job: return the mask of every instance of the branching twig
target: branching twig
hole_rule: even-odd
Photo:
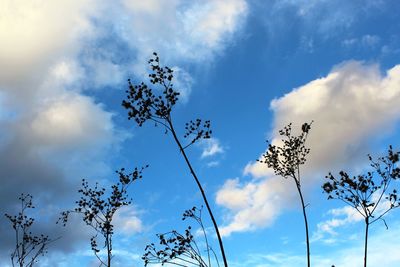
[[[26,211],[29,209],[34,209],[32,201],[33,197],[29,194],[23,194],[18,198],[21,202],[21,210],[18,215],[14,215],[4,214],[12,224],[12,226],[15,232],[15,238],[16,246],[14,250],[11,255],[11,261],[13,266],[17,265],[20,267],[31,267],[38,262],[39,256],[44,256],[47,252],[48,245],[60,238],[53,239],[49,238],[49,236],[41,234],[42,235],[35,235],[29,230],[34,223],[35,219],[26,215]]]
[[[100,188],[97,182],[92,189],[84,178],[82,181],[82,188],[78,191],[82,196],[76,203],[78,206],[72,210],[63,211],[59,220],[65,226],[71,213],[75,213],[83,216],[83,221],[97,233],[90,239],[91,248],[99,262],[101,267],[103,265],[109,267],[111,266],[112,252],[112,237],[114,233],[114,226],[112,223],[115,213],[124,206],[130,205],[131,201],[128,197],[127,188],[136,180],[142,178],[142,172],[147,166],[140,169],[136,168],[132,173],[126,174],[124,169],[116,171],[120,181],[111,186],[111,191],[109,196],[107,198],[105,188]],[[101,251],[98,247],[97,240],[98,235],[102,236],[104,240],[103,248],[105,248],[107,255],[106,261],[97,254]]]
[[[391,182],[400,178],[400,168],[395,166],[398,164],[400,152],[394,152],[392,146],[389,147],[387,156],[378,158],[376,161],[369,155],[369,159],[374,170],[365,174],[354,176],[350,176],[346,171],[339,171],[339,179],[330,172],[326,177],[327,181],[322,187],[325,193],[328,194],[328,199],[337,199],[342,201],[356,210],[364,219],[365,224],[364,257],[364,266],[367,266],[368,235],[369,225],[381,219],[387,228],[386,222],[382,217],[393,209],[400,207],[400,201],[396,189],[389,193],[388,192]],[[384,198],[389,202],[389,206],[385,209],[381,210],[379,214],[377,209]]]

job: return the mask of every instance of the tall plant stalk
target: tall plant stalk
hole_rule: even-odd
[[[175,142],[177,145],[201,194],[214,227],[218,240],[221,253],[225,267],[229,266],[228,265],[222,240],[216,220],[208,201],[207,197],[198,177],[185,151],[185,149],[201,139],[206,139],[211,138],[210,121],[204,121],[197,119],[186,124],[186,132],[184,136],[186,138],[192,137],[191,141],[187,144],[183,145],[175,130],[171,114],[172,108],[178,100],[179,92],[175,91],[172,84],[173,76],[173,70],[168,67],[161,67],[158,55],[153,53],[154,57],[148,62],[153,72],[149,75],[151,84],[159,86],[163,89],[162,94],[158,95],[154,94],[153,90],[143,83],[136,85],[132,84],[128,79],[129,89],[126,91],[127,95],[127,99],[122,101],[122,105],[128,110],[128,119],[134,119],[137,124],[141,126],[148,120],[152,121],[165,127],[166,131],[171,133]]]
[[[307,221],[306,207],[301,189],[300,185],[297,185],[297,188],[298,192],[301,202],[303,215],[305,228],[306,242],[307,260],[307,266],[310,267],[311,260],[310,259],[310,249],[309,234],[308,219]],[[300,177],[299,175],[298,177]]]
[[[282,142],[283,146],[277,146],[268,142],[268,148],[267,150],[258,161],[267,164],[268,167],[273,169],[275,174],[281,176],[286,179],[291,178],[295,183],[302,207],[305,229],[306,242],[307,266],[310,267],[311,262],[310,255],[310,250],[309,233],[306,209],[307,205],[306,206],[301,188],[301,177],[300,166],[305,164],[307,155],[310,151],[310,149],[305,147],[305,145],[311,125],[311,123],[304,123],[301,128],[302,130],[301,134],[297,136],[292,136],[292,128],[291,123],[278,132],[283,137]]]
[[[221,235],[218,228],[218,225],[212,211],[207,198],[204,190],[191,164],[185,152],[185,150],[182,146],[177,136],[173,126],[172,121],[168,120],[168,123],[175,141],[179,148],[190,171],[190,172],[194,179],[202,196],[204,202],[213,224],[214,229],[215,229],[220,248],[224,264],[226,267],[228,266]]]
[[[370,223],[369,222],[369,218],[367,218],[369,217],[365,218],[365,229],[364,246],[364,267],[368,266],[367,265],[367,261],[368,247],[368,239],[369,227]]]

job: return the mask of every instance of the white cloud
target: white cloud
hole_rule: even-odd
[[[221,189],[217,193],[216,202],[230,211],[227,217],[229,221],[227,225],[220,227],[222,235],[227,236],[234,232],[243,232],[272,225],[275,220],[281,213],[283,209],[291,205],[288,203],[294,203],[294,195],[292,181],[286,180],[280,177],[271,177],[270,179],[266,179],[240,184],[238,179],[231,179],[227,180]]]
[[[352,61],[337,66],[326,76],[310,82],[271,102],[271,108],[274,113],[274,121],[272,143],[279,142],[278,130],[290,122],[294,122],[294,130],[299,128],[302,123],[314,120],[307,144],[311,149],[307,162],[302,172],[303,191],[307,200],[307,192],[312,188],[321,186],[324,176],[330,171],[335,171],[339,169],[356,169],[362,162],[366,162],[366,155],[371,152],[371,140],[375,140],[377,135],[382,136],[389,134],[400,118],[400,65],[395,66],[382,75],[377,65],[368,65]],[[217,194],[217,202],[228,209],[230,220],[226,226],[227,232],[249,230],[270,225],[283,210],[289,207],[293,201],[297,201],[297,193],[291,189],[294,185],[283,186],[283,180],[273,176],[266,166],[258,163],[249,163],[245,169],[245,173],[252,175],[254,179],[246,183],[242,184],[228,180]],[[229,200],[233,196],[242,196],[247,200],[239,209],[236,204],[232,206],[229,202],[237,203],[236,199]],[[263,192],[261,199],[255,196]]]
[[[397,104],[400,100],[400,65],[394,67],[381,76],[378,65],[365,65],[359,62],[351,61],[337,66],[325,77],[313,81],[296,89],[282,97],[271,102],[271,108],[274,112],[275,122],[273,132],[275,133],[290,121],[298,125],[304,122],[314,121],[308,143],[311,148],[310,158],[307,165],[312,172],[319,171],[325,172],[339,167],[348,166],[364,158],[369,152],[369,141],[372,136],[389,134],[394,125],[400,118],[399,112],[400,108]]]
[[[224,149],[223,148],[220,144],[219,140],[215,138],[212,138],[203,140],[202,141],[200,144],[201,145],[203,150],[201,156],[201,158],[204,158],[211,157],[218,154],[224,153]]]
[[[266,168],[264,164],[257,162],[249,162],[245,167],[243,173],[245,175],[250,175],[255,178],[262,178],[266,177],[271,176],[275,173],[274,172],[272,169]]]
[[[0,81],[4,84],[19,84],[29,76],[33,81],[37,79],[36,75],[41,73],[58,55],[73,53],[78,45],[79,37],[84,33],[88,35],[91,31],[91,26],[88,17],[95,9],[91,0],[52,1],[48,2],[38,1],[6,0],[1,2],[0,15],[0,38],[2,42],[0,53],[0,66],[3,71],[0,74]]]
[[[122,233],[126,236],[131,236],[136,233],[141,232],[143,229],[143,225],[141,220],[138,216],[138,214],[137,210],[133,207],[128,206],[122,208],[118,210],[114,217],[113,222],[115,228],[117,233]]]
[[[37,142],[36,144],[42,146],[66,146],[73,147],[97,145],[104,142],[112,141],[113,130],[112,115],[102,109],[101,105],[95,104],[91,98],[76,94],[69,94],[61,95],[56,99],[52,99],[49,103],[41,108],[31,123],[31,138],[36,138]]]
[[[230,179],[226,181],[224,185],[220,190],[217,196],[216,200],[218,204],[229,208],[230,209],[239,210],[247,206],[250,201],[250,198],[254,191],[255,187],[252,183],[244,187],[240,186],[238,177],[235,179]]]
[[[185,18],[185,27],[188,33],[190,33],[191,37],[198,42],[205,45],[206,48],[218,49],[229,35],[235,32],[238,26],[238,21],[247,13],[247,6],[245,1],[237,0],[232,1],[220,0],[215,1],[198,2],[185,11],[183,15]]]

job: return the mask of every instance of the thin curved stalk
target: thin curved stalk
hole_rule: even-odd
[[[303,215],[305,227],[306,234],[306,238],[307,256],[307,266],[310,267],[310,244],[309,239],[308,222],[306,212],[306,207],[304,201],[303,194],[302,196],[301,188],[298,186],[297,185],[298,192],[301,200]]]
[[[216,232],[224,264],[225,267],[228,267],[228,265],[225,253],[221,236],[218,227],[216,220],[213,214],[206,196],[203,188],[185,152],[183,147],[180,142],[177,136],[173,126],[171,120],[168,120],[169,127],[174,138],[174,139],[178,146],[192,175],[200,191],[205,204],[213,224],[214,228]]]
[[[365,235],[364,252],[364,267],[367,267],[367,259],[368,243],[368,239],[369,223],[370,225],[369,221],[369,217],[368,216],[365,220],[366,225],[365,230]]]

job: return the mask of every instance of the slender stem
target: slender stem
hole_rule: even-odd
[[[299,194],[302,206],[303,215],[304,219],[306,235],[306,239],[307,255],[307,266],[310,267],[310,244],[309,239],[308,222],[306,212],[306,207],[305,205],[303,196],[301,190],[300,185],[295,179],[297,189]]]
[[[207,236],[206,231],[204,228],[204,226],[200,218],[199,222],[202,229],[206,244],[207,250],[208,259],[209,267],[211,267],[210,249]],[[201,210],[200,212],[200,217],[201,215]]]
[[[107,265],[108,263],[107,267],[110,267],[111,265],[111,243],[110,245],[111,240],[110,240],[111,238],[108,234],[107,239],[107,250],[108,252]]]
[[[368,239],[369,223],[370,225],[369,221],[369,217],[366,217],[365,220],[366,225],[365,230],[365,236],[364,253],[364,267],[368,266],[367,265],[367,255],[368,243]]]
[[[228,267],[228,265],[225,253],[221,236],[218,227],[217,223],[211,209],[204,191],[202,186],[185,152],[177,136],[171,121],[170,119],[167,121],[169,125],[170,129],[175,141],[177,144],[181,152],[192,175],[195,180],[198,187],[200,191],[205,204],[208,211],[213,224],[214,228],[216,232],[220,248],[225,267]]]

